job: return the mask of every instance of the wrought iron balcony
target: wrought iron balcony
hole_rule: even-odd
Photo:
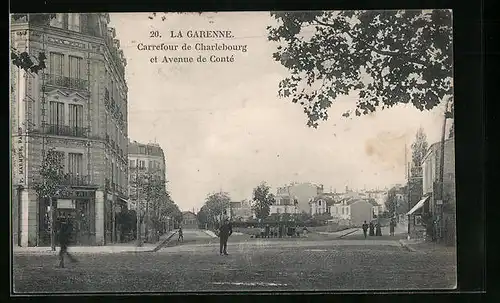
[[[75,186],[86,186],[90,185],[90,178],[89,176],[76,174],[68,173],[69,174],[64,174],[62,177],[61,183],[62,185]]]
[[[51,85],[59,86],[73,89],[82,90],[88,90],[88,81],[83,79],[72,78],[64,76],[58,75],[48,74],[46,80],[46,84]]]
[[[61,125],[49,124],[47,125],[46,126],[46,133],[49,134],[63,136],[80,137],[84,137],[85,139],[88,135],[87,134],[87,130],[89,130],[85,127],[71,126]]]

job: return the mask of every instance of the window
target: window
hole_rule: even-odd
[[[130,160],[129,162],[129,166],[132,168],[134,168],[136,164],[136,161],[134,160]]]
[[[81,69],[82,63],[81,65],[82,60],[83,59],[75,56],[69,56],[69,77],[72,79],[81,79]]]
[[[73,31],[80,32],[81,25],[80,24],[80,14],[76,13],[71,13],[69,14],[68,15],[68,29]]]
[[[64,103],[60,102],[51,101],[49,105],[49,124],[52,126],[63,126],[64,124]]]
[[[343,206],[342,208],[342,214],[346,213],[345,212],[345,210]]]
[[[81,105],[69,104],[69,123],[70,127],[75,128],[82,128],[83,124],[83,106]]]
[[[143,160],[138,160],[138,164],[139,168],[145,168],[145,161]]]
[[[68,27],[68,14],[64,13],[57,13],[56,16],[56,18],[51,20],[50,22],[50,26],[56,27],[58,28],[67,29]]]
[[[50,74],[56,76],[63,76],[64,74],[64,56],[63,54],[55,53],[50,53],[49,64]]]
[[[83,154],[77,153],[69,153],[68,156],[68,171],[70,175],[75,176],[81,176],[83,172]]]

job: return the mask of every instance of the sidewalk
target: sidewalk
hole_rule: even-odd
[[[144,243],[141,247],[137,247],[134,242],[124,243],[120,243],[112,244],[104,246],[69,246],[69,252],[74,253],[85,253],[90,254],[95,253],[99,254],[108,253],[117,253],[132,252],[136,253],[143,252],[150,252],[154,251],[157,247],[163,244],[167,239],[175,234],[177,230],[173,230],[168,232],[161,236],[157,243]],[[59,247],[56,247],[56,251],[52,251],[50,247],[24,247],[14,246],[13,251],[14,255],[27,255],[34,254],[36,255],[49,254],[47,255],[56,254],[59,252]]]
[[[421,240],[412,240],[400,239],[399,242],[401,246],[411,252],[414,252],[428,254],[437,253],[456,254],[456,246],[447,246],[443,244]]]

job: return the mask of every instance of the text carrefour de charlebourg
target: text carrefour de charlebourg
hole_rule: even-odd
[[[193,45],[195,51],[236,51],[247,52],[247,45],[239,44],[214,43],[209,44],[203,43],[197,43]],[[166,43],[150,44],[138,43],[136,48],[140,51],[175,51],[180,50],[181,45],[177,44],[170,44]]]

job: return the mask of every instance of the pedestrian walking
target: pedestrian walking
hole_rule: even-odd
[[[376,225],[376,236],[382,236],[381,227],[380,222],[377,222]]]
[[[183,232],[182,227],[179,227],[178,234],[178,239],[177,241],[183,242]]]
[[[268,238],[270,237],[270,226],[267,224],[265,228],[265,237]]]
[[[363,233],[364,235],[365,240],[367,237],[368,224],[366,222],[365,220],[362,226]]]
[[[232,226],[228,219],[225,219],[223,224],[221,225],[219,229],[220,245],[220,255],[228,255],[227,250],[227,242],[230,235],[231,237],[232,231]]]
[[[70,218],[61,218],[59,229],[59,239],[60,247],[59,258],[60,260],[59,267],[64,268],[64,257],[66,254],[72,263],[76,263],[77,259],[72,256],[68,251],[69,246],[72,233],[72,222],[68,219]]]
[[[392,219],[390,223],[390,236],[394,236],[395,230],[395,226],[396,224],[395,219]]]
[[[371,221],[369,225],[369,236],[374,236],[375,234],[375,227],[372,221]]]

